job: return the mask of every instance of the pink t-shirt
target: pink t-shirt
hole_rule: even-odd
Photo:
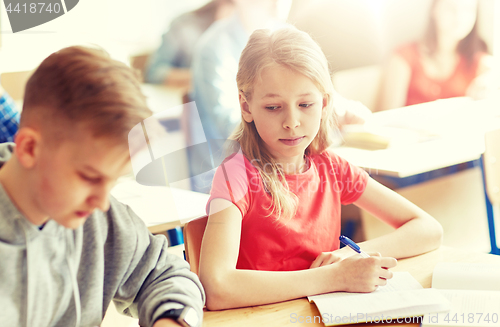
[[[465,57],[461,56],[453,72],[448,78],[442,79],[437,79],[427,76],[421,62],[421,56],[416,42],[400,48],[396,51],[408,64],[411,69],[411,75],[409,83],[406,102],[406,106],[447,98],[465,96],[467,90],[471,83],[477,75],[477,73],[480,61],[485,54],[482,52],[476,54],[471,65],[467,65]]]
[[[368,180],[368,175],[364,170],[352,165],[329,150],[321,154],[309,156],[310,167],[305,173],[285,176],[291,191],[298,196],[299,204],[296,214],[290,219],[282,218],[278,220],[270,212],[271,198],[264,188],[262,180],[257,170],[246,157],[239,153],[226,159],[217,170],[213,181],[210,198],[207,205],[207,213],[211,199],[220,198],[233,202],[243,214],[240,247],[237,268],[242,269],[277,271],[287,271],[307,269],[321,252],[332,251],[339,248],[341,204],[349,204],[357,200],[364,191]]]

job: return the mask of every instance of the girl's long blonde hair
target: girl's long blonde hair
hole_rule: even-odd
[[[325,118],[322,119],[318,133],[306,150],[306,155],[319,154],[330,146],[333,133],[337,127],[333,107],[333,98],[334,90],[331,78],[328,62],[320,47],[307,33],[300,31],[291,25],[274,31],[266,30],[256,30],[251,36],[240,58],[237,76],[237,84],[240,93],[247,101],[251,101],[254,85],[257,78],[261,78],[260,73],[267,67],[277,64],[286,67],[311,79],[326,100],[327,104]],[[265,188],[271,198],[271,214],[275,214],[278,220],[282,217],[289,219],[295,214],[298,203],[297,196],[290,191],[283,169],[266,149],[256,129],[254,122],[249,123],[243,120],[230,137],[232,144],[239,144],[244,155],[250,160],[261,176]]]

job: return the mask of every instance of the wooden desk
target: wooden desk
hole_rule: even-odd
[[[160,233],[178,226],[182,226],[190,220],[201,217],[206,214],[205,208],[210,195],[201,193],[168,187],[156,186],[146,186],[138,184],[135,180],[128,180],[119,183],[111,190],[111,194],[121,202],[130,206],[134,211],[146,224],[149,230],[153,233]]]
[[[316,318],[316,323],[301,324],[294,321],[292,317],[298,317],[302,316],[305,320],[309,316],[313,320],[315,316],[320,316],[319,312],[314,304],[309,303],[307,298],[273,304],[253,307],[219,311],[205,311],[204,316],[203,327],[246,326],[252,327],[257,326],[274,326],[272,327],[303,325],[310,326],[325,326],[318,322],[318,318]],[[423,255],[411,258],[399,260],[398,265],[393,271],[407,271],[411,273],[413,277],[419,281],[423,287],[428,288],[431,286],[432,271],[438,262],[460,262],[483,263],[493,263],[500,264],[500,257],[498,256],[474,252],[467,252],[447,247],[441,247],[440,249]],[[403,325],[412,326],[418,326],[418,323],[409,323]],[[395,325],[393,324],[376,324],[386,326]],[[359,324],[358,326],[367,324]]]

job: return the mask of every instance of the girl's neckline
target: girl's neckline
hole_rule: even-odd
[[[300,170],[299,172],[289,174],[285,174],[285,177],[292,176],[297,176],[304,175],[307,173],[308,173],[311,168],[311,161],[308,155],[304,156],[304,164]]]

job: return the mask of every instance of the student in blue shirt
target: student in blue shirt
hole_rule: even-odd
[[[8,142],[12,142],[16,133],[18,129],[20,115],[13,100],[5,90],[0,86],[0,143]]]
[[[165,84],[175,87],[185,87],[189,85],[191,80],[190,68],[194,46],[200,37],[214,21],[228,16],[233,10],[233,5],[232,0],[213,0],[200,8],[182,15],[173,20],[168,30],[162,37],[162,42],[159,48],[152,55],[149,59],[145,76],[146,83]]]

